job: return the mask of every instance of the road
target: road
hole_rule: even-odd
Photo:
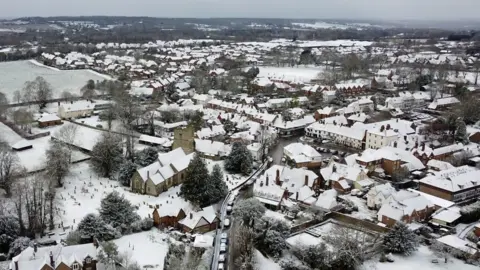
[[[211,269],[214,270],[218,270],[218,258],[220,254],[219,250],[220,246],[221,234],[229,230],[224,228],[224,221],[227,215],[226,213],[226,209],[229,201],[235,198],[238,193],[239,189],[244,185],[251,179],[256,177],[262,173],[266,169],[268,162],[265,163],[261,165],[259,169],[250,175],[246,180],[239,184],[231,190],[229,192],[225,198],[222,204],[220,211],[220,227],[217,228],[214,243],[214,251]],[[232,224],[233,220],[229,223]],[[227,253],[229,250],[227,248]],[[230,240],[229,238],[229,242],[231,242]]]
[[[283,151],[284,147],[292,143],[299,142],[300,142],[300,137],[302,136],[293,136],[295,137],[283,138],[278,138],[278,142],[270,149],[269,154],[273,159],[273,163],[279,165],[277,164],[281,164],[281,161],[283,157]]]

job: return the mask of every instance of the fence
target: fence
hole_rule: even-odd
[[[0,117],[0,122],[1,122],[7,126],[20,136],[25,139],[30,140],[36,139],[38,138],[45,137],[50,135],[50,132],[46,132],[34,134],[30,134],[26,132],[27,131],[21,129],[16,125],[5,118],[4,117]]]

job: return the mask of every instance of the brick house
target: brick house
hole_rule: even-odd
[[[33,269],[50,270],[97,270],[97,245],[91,243],[89,244],[66,246],[60,245],[45,247],[38,247],[35,245],[24,250],[18,255],[13,258],[10,267],[11,270],[29,270]]]
[[[427,164],[429,160],[435,159],[436,160],[444,161],[451,157],[456,153],[463,151],[464,147],[463,144],[459,143],[433,149],[427,146],[423,143],[420,147],[416,147],[412,149],[412,153],[418,158],[425,164]]]
[[[480,170],[474,167],[466,166],[463,166],[437,172],[420,180],[419,183],[419,190],[422,192],[447,200],[452,201],[457,203],[477,199],[480,195]]]
[[[404,223],[421,222],[426,221],[435,210],[435,205],[422,195],[411,191],[403,190],[391,195],[382,205],[377,214],[378,221],[384,224],[388,227],[393,227],[398,220]]]
[[[193,233],[203,233],[211,231],[216,229],[219,223],[219,219],[213,207],[210,206],[196,212],[192,211],[187,216],[177,222],[179,226],[184,232]]]
[[[161,228],[174,227],[174,228],[178,227],[178,221],[181,220],[186,217],[185,210],[181,209],[176,213],[171,211],[175,209],[164,209],[168,211],[166,212],[162,212],[157,208],[155,208],[152,214],[153,219],[154,223],[154,226]]]
[[[44,114],[37,120],[38,124],[39,127],[41,128],[51,126],[59,125],[63,124],[62,119],[57,116],[53,114]]]

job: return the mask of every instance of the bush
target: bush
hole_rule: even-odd
[[[413,232],[409,230],[407,226],[403,223],[397,222],[393,228],[384,236],[383,242],[383,246],[386,252],[396,253],[398,254],[409,255],[417,249],[419,242],[417,235]]]
[[[71,245],[77,245],[81,243],[82,239],[82,234],[78,231],[71,231],[67,236],[67,237],[65,240],[66,245],[70,246]]]
[[[152,227],[153,229],[153,220],[150,218],[143,218],[145,219],[141,220],[141,229],[145,231],[147,231],[151,229]]]
[[[32,244],[32,242],[29,238],[25,237],[20,237],[16,239],[11,243],[10,248],[8,255],[9,258],[13,258],[13,257],[18,255],[19,254],[28,247]]]

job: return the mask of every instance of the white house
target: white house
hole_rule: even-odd
[[[320,163],[322,160],[322,155],[312,147],[310,145],[299,143],[293,143],[283,148],[285,149],[284,150],[284,155],[297,164],[299,164]]]
[[[75,102],[61,104],[58,108],[58,116],[63,119],[71,119],[81,117],[86,117],[92,115],[94,110],[94,104],[90,102],[86,101],[79,101]]]
[[[365,145],[366,149],[379,149],[383,147],[388,146],[393,142],[398,140],[399,136],[398,133],[390,129],[383,128],[383,131],[382,129],[378,130],[368,130],[366,133],[366,140]]]
[[[353,128],[344,126],[329,124],[322,124],[317,122],[312,124],[305,128],[306,134],[307,136],[315,138],[329,139],[335,142],[335,143],[358,149],[362,149],[362,144],[365,134],[365,130],[360,128]]]
[[[392,195],[391,194],[395,193],[395,189],[393,187],[390,183],[385,183],[387,184],[383,184],[372,187],[367,194],[367,206],[371,209],[379,209],[386,200],[388,198]]]

